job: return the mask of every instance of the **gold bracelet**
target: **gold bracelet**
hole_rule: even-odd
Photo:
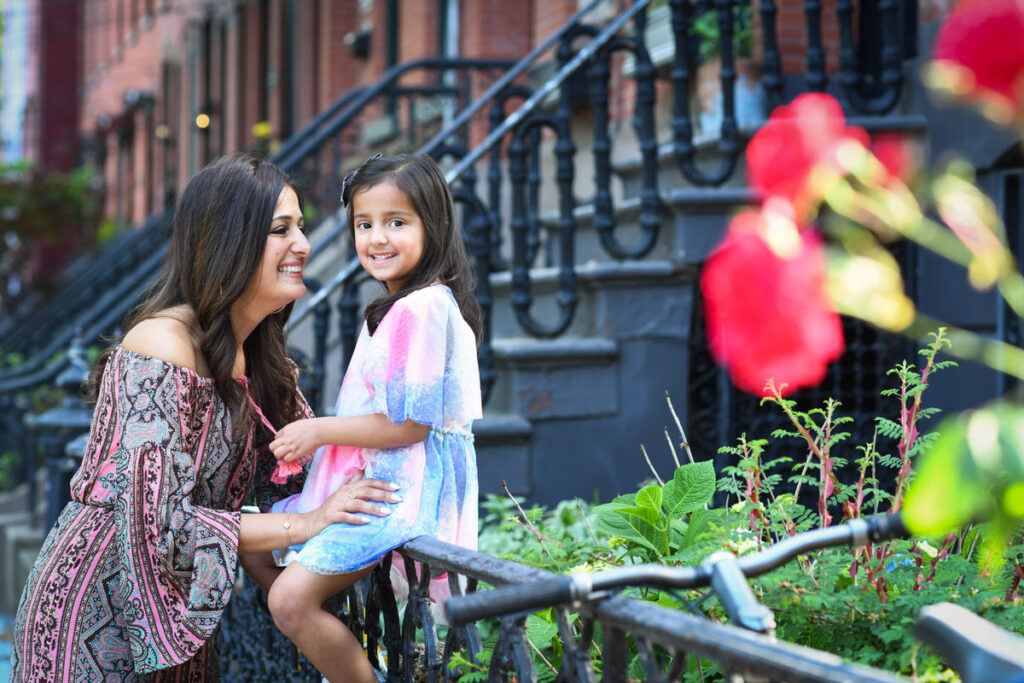
[[[290,513],[286,514],[286,518],[283,522],[283,526],[285,530],[287,538],[288,546],[289,548],[293,545],[291,540],[290,531],[292,525],[290,521]]]

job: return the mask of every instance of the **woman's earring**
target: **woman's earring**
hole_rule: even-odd
[[[286,304],[281,307],[273,312],[272,315],[276,315],[276,314],[280,313],[286,308],[287,304]]]

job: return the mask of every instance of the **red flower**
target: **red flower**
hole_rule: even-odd
[[[935,45],[934,55],[940,76],[946,83],[938,84],[958,94],[964,94],[980,103],[991,117],[1004,122],[1021,115],[1024,101],[1024,0],[986,0],[961,3],[955,12],[948,17],[941,29]]]
[[[792,242],[782,250],[792,252],[784,257],[777,254],[764,239],[769,219],[763,214],[744,212],[735,217],[724,240],[708,259],[701,277],[709,346],[716,360],[726,366],[734,383],[743,390],[765,396],[765,385],[770,378],[777,385],[786,384],[785,392],[819,383],[824,376],[827,364],[839,357],[844,346],[840,319],[824,294],[825,266],[821,241],[817,233],[810,229],[783,235]]]
[[[871,140],[871,151],[881,163],[890,177],[899,179],[908,183],[916,173],[918,164],[914,148],[909,140],[901,134],[896,132],[883,132],[873,136]]]
[[[776,108],[767,122],[750,140],[746,152],[748,178],[751,187],[766,195],[783,197],[792,204],[801,218],[808,218],[821,196],[830,175],[842,173],[836,155],[836,150],[840,142],[851,139],[866,144],[868,135],[861,129],[846,126],[843,113],[837,101],[830,96],[817,93],[799,95],[791,104]]]

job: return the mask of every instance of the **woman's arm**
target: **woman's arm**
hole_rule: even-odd
[[[362,514],[385,516],[391,513],[388,507],[374,504],[378,502],[397,502],[401,499],[394,493],[399,487],[389,482],[368,478],[343,485],[336,491],[317,509],[304,513],[285,513],[241,514],[238,554],[248,554],[262,552],[304,543],[328,526],[335,523],[362,525],[368,522]]]
[[[430,431],[430,426],[407,419],[403,424],[391,424],[382,413],[348,417],[327,417],[299,420],[283,427],[269,445],[276,458],[291,461],[308,453],[323,445],[330,444],[364,448],[385,449],[399,448],[423,441]]]

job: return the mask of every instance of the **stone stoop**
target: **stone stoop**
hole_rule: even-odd
[[[0,553],[3,558],[0,562],[0,611],[12,613],[16,610],[23,589],[29,574],[47,534],[47,530],[33,524],[27,519],[15,521],[0,516]]]
[[[38,499],[34,521],[28,509],[27,491],[24,485],[12,491],[0,495],[0,613],[13,613],[16,609],[25,581],[48,531],[42,528],[42,521],[45,517],[45,470],[40,469],[38,479]]]
[[[505,486],[515,496],[528,496],[530,491],[530,473],[529,448],[533,427],[530,421],[518,415],[494,413],[488,410],[483,419],[475,421],[472,428],[477,456],[479,487],[482,496],[489,493],[505,495]]]
[[[495,300],[493,328],[496,381],[484,418],[516,416],[519,428],[515,435],[515,458],[506,455],[512,437],[495,432],[477,441],[482,493],[503,493],[482,476],[486,468],[501,467],[501,478],[525,482],[523,489],[511,491],[547,506],[572,497],[606,500],[629,491],[650,474],[639,447],[646,442],[649,451],[662,449],[665,427],[672,423],[663,397],[668,390],[678,403],[684,401],[688,375],[689,330],[695,269],[679,261],[592,262],[577,268],[579,307],[567,334],[552,340],[525,338],[509,305],[510,277],[506,272],[491,276]],[[553,320],[557,297],[557,270],[549,268],[532,269],[534,313],[542,322]]]

